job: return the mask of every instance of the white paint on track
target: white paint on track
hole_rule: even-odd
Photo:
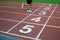
[[[43,7],[43,5],[41,6],[29,15],[21,21],[19,22],[10,29],[6,32],[10,32],[12,30],[25,20],[37,11],[42,7]]]
[[[46,26],[46,25],[52,16],[57,7],[57,4],[54,10],[53,10],[51,14],[48,18],[47,20],[43,26],[41,30],[37,36],[36,39],[38,39],[42,33]]]

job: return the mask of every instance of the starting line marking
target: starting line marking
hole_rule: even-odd
[[[2,33],[3,33],[15,36],[26,38],[34,40],[40,40],[32,37],[30,37],[21,35],[12,33],[4,32],[5,31],[0,31]]]

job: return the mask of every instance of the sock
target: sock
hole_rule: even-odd
[[[29,8],[28,10],[30,10]]]

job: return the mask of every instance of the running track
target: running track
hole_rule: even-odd
[[[13,2],[0,2],[0,34],[5,35],[12,37],[17,38],[20,40],[60,40],[60,4],[43,4],[45,3],[42,4],[38,3],[34,3],[32,4],[32,8],[31,8],[33,12],[32,13],[28,13],[26,12],[27,8],[28,7],[24,7],[22,10],[21,5],[21,3]]]

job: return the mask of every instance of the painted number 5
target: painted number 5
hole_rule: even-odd
[[[24,33],[29,33],[33,30],[31,29],[35,27],[30,25],[25,25],[21,30],[20,28],[19,32]],[[24,30],[25,30],[25,31],[24,32]]]

